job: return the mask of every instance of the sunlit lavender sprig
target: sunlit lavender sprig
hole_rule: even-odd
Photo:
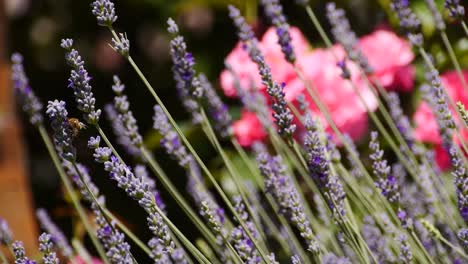
[[[278,42],[284,55],[286,60],[291,63],[294,64],[296,60],[296,56],[294,52],[294,48],[292,43],[292,39],[289,31],[290,27],[285,16],[283,12],[283,8],[278,0],[262,0],[261,3],[264,8],[265,14],[276,29],[276,33],[278,37]]]
[[[47,233],[42,233],[39,238],[39,249],[42,254],[43,254],[43,260],[44,264],[58,264],[59,260],[56,254],[53,250],[53,246],[52,239],[51,235]]]
[[[369,157],[372,161],[373,174],[377,177],[375,184],[378,189],[379,188],[383,196],[388,199],[390,203],[397,206],[399,205],[400,197],[399,189],[397,180],[391,173],[391,169],[387,162],[383,157],[385,152],[381,149],[378,140],[378,133],[374,130],[371,134],[371,140],[369,144],[369,147],[372,152]]]
[[[445,0],[444,5],[444,7],[448,10],[451,17],[456,19],[459,20],[463,20],[465,15],[464,5],[460,4],[460,0]]]
[[[11,57],[12,65],[11,67],[12,73],[11,77],[12,79],[15,91],[17,94],[21,105],[24,112],[28,113],[30,123],[34,125],[39,125],[43,122],[43,118],[42,113],[43,106],[41,102],[36,96],[30,86],[29,81],[24,70],[23,61],[23,56],[18,53],[14,53]]]
[[[224,138],[229,138],[232,134],[232,127],[231,129],[232,122],[232,118],[229,112],[226,104],[224,104],[205,75],[202,72],[198,77],[202,88],[204,89],[204,98],[208,106],[208,112],[211,117],[213,121],[214,129]]]
[[[142,137],[138,131],[138,126],[132,112],[129,108],[130,104],[127,97],[123,92],[125,88],[125,86],[120,80],[118,76],[114,75],[113,79],[114,83],[112,89],[116,95],[114,98],[114,106],[118,113],[117,119],[121,120],[123,129],[124,127],[125,136],[129,138],[130,142],[137,148],[141,148],[143,145],[143,141]]]
[[[398,96],[395,92],[388,92],[388,103],[389,103],[388,107],[390,111],[391,116],[403,138],[409,147],[413,152],[415,151],[414,146],[415,141],[414,132],[408,117],[404,113],[401,107],[400,100]]]
[[[124,127],[123,120],[119,118],[119,114],[115,108],[114,105],[109,103],[104,106],[104,111],[108,120],[112,127],[113,132],[116,137],[116,141],[120,144],[129,155],[139,158],[141,155],[140,149],[133,144],[131,138],[128,136],[127,129]]]
[[[321,141],[320,132],[316,122],[312,118],[311,114],[307,114],[305,118],[305,122],[306,133],[304,141],[305,148],[307,155],[307,164],[312,178],[327,200],[328,205],[334,214],[336,221],[340,221],[341,217],[345,216],[344,201],[346,196],[338,177],[331,169],[330,159],[325,147]]]
[[[409,6],[410,1],[406,0],[392,0],[391,7],[396,14],[399,19],[400,27],[404,29],[410,42],[415,46],[419,47],[423,45],[423,37],[420,30],[421,24],[419,19],[413,12]]]
[[[95,104],[96,100],[92,92],[92,87],[90,83],[91,78],[88,73],[84,66],[84,62],[81,57],[79,53],[73,46],[73,39],[62,39],[61,43],[61,47],[67,51],[65,57],[67,64],[72,68],[70,74],[68,87],[72,88],[74,93],[75,100],[77,104],[78,109],[83,112],[83,117],[89,124],[94,125],[98,123],[101,112],[101,109],[96,109]]]
[[[40,208],[35,212],[42,228],[48,232],[51,236],[51,238],[54,243],[59,249],[62,255],[70,260],[73,256],[73,251],[69,244],[68,240],[63,233],[59,228],[52,220],[45,209]]]
[[[36,261],[30,260],[26,255],[23,243],[22,241],[15,241],[12,245],[12,247],[15,259],[15,264],[36,264]]]
[[[62,158],[66,160],[74,162],[76,158],[76,148],[72,145],[73,135],[73,131],[69,124],[68,117],[68,113],[66,109],[66,105],[64,101],[54,100],[56,101],[49,101],[47,107],[46,113],[51,121],[51,126],[54,132],[53,139],[55,145],[58,151]]]
[[[352,29],[349,22],[343,9],[337,8],[335,2],[329,2],[326,7],[327,17],[332,27],[332,33],[336,41],[337,41],[342,45],[350,59],[360,65],[361,68],[367,73],[373,73],[373,69],[366,58],[361,51],[358,46],[358,40],[356,35]]]
[[[112,263],[133,263],[133,259],[130,251],[131,247],[125,240],[125,236],[116,229],[114,222],[109,222],[103,214],[99,207],[105,207],[105,199],[104,195],[100,194],[99,190],[95,184],[91,180],[87,168],[80,164],[77,164],[79,174],[73,165],[69,162],[66,161],[62,163],[65,170],[72,180],[84,199],[91,204],[91,208],[95,216],[95,222],[97,226],[97,237],[102,243],[106,251],[106,255]],[[99,205],[96,203],[92,196],[88,191],[88,187],[96,198]]]
[[[0,245],[4,245],[6,246],[11,244],[13,240],[12,235],[12,233],[8,224],[6,220],[2,218],[0,218]]]
[[[446,28],[446,26],[441,13],[440,13],[434,0],[425,0],[426,3],[429,9],[430,10],[435,23],[436,28],[440,31],[444,31]]]
[[[148,183],[142,178],[135,176],[129,167],[122,163],[119,159],[112,155],[109,156],[110,149],[106,147],[98,147],[94,149],[94,155],[96,162],[104,164],[104,169],[108,172],[111,179],[116,181],[119,188],[122,188],[126,192],[128,196],[137,201],[140,206],[148,213],[147,220],[149,228],[159,240],[164,247],[165,252],[172,257],[179,257],[177,253],[175,244],[172,239],[169,229],[159,213],[155,198],[151,192]],[[95,148],[95,144],[89,144],[91,145]],[[182,254],[184,259],[185,254]]]
[[[117,15],[116,15],[113,1],[109,0],[96,0],[91,4],[92,10],[92,14],[96,17],[98,25],[107,27],[111,28],[113,23],[118,19]]]
[[[468,223],[468,177],[466,171],[465,165],[462,159],[459,155],[458,151],[455,146],[452,146],[451,150],[450,148],[451,161],[453,168],[452,174],[454,178],[455,185],[457,196],[458,205],[459,211],[463,219]]]
[[[273,157],[263,150],[262,151],[259,147],[257,157],[257,162],[261,173],[264,178],[266,189],[273,197],[281,210],[280,212],[287,218],[299,229],[301,237],[304,239],[307,245],[307,249],[314,254],[319,254],[320,250],[320,247],[313,233],[310,222],[307,218],[298,192],[292,184],[286,171],[286,168],[280,156],[275,156]]]

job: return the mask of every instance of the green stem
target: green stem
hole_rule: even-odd
[[[448,52],[450,58],[456,70],[458,76],[460,80],[465,91],[465,94],[468,95],[468,86],[463,75],[460,65],[457,59],[454,51],[452,47],[445,31],[445,30],[440,32],[441,37],[446,48]]]
[[[100,124],[96,124],[95,127],[97,130],[99,134],[104,141],[107,146],[111,149],[113,154],[117,157],[122,164],[125,164],[124,160],[121,157],[111,143],[104,132],[99,125]]]
[[[450,242],[442,236],[438,236],[437,238],[443,243],[454,250],[455,251],[461,256],[466,259],[468,260],[468,255],[466,255],[464,251]]]
[[[1,260],[3,264],[8,264],[8,261],[6,257],[0,249],[0,260]]]
[[[39,132],[44,143],[54,164],[65,187],[65,189],[70,197],[75,208],[90,238],[100,257],[102,261],[107,264],[110,264],[105,252],[94,231],[91,224],[88,219],[83,207],[81,205],[77,196],[73,189],[72,185],[61,164],[60,160],[50,139],[45,128],[42,124],[38,126]]]
[[[464,21],[461,21],[461,24],[465,32],[466,36],[468,36],[468,27]]]

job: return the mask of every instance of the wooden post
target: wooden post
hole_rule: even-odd
[[[5,13],[4,1],[0,0],[0,216],[8,221],[9,225],[12,230],[15,240],[19,240],[23,241],[26,249],[26,253],[31,256],[38,252],[37,243],[37,227],[35,219],[34,207],[32,205],[30,186],[25,169],[24,154],[24,147],[22,143],[22,137],[19,120],[15,117],[15,110],[13,92],[11,85],[9,70],[9,62],[6,52],[6,31],[7,19]]]

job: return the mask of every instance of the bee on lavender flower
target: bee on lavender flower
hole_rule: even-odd
[[[78,136],[80,131],[87,128],[88,127],[77,118],[69,118],[68,121],[69,125],[72,130],[72,135],[74,138]]]

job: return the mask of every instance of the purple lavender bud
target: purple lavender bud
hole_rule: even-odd
[[[199,76],[200,83],[204,90],[204,97],[208,106],[208,112],[213,120],[214,128],[223,138],[229,138],[232,134],[232,127],[231,129],[232,122],[232,118],[228,110],[228,106],[222,102],[222,101],[204,74],[202,72]]]
[[[190,92],[188,93],[195,98],[199,98],[203,95],[203,90],[201,87],[194,68],[195,60],[192,54],[187,51],[187,46],[183,37],[179,33],[177,26],[172,18],[169,18],[167,24],[168,22],[168,31],[174,36],[170,43],[170,51],[173,63],[173,68],[172,68],[175,80],[178,83],[185,89]]]
[[[435,70],[430,72],[431,85],[434,92],[435,100],[437,107],[438,116],[443,120],[444,124],[447,128],[453,129],[456,128],[456,125],[448,106],[447,101],[445,90],[440,79],[439,73]]]
[[[296,57],[292,43],[292,39],[289,31],[290,27],[285,16],[283,12],[283,8],[278,0],[262,0],[261,3],[264,8],[265,14],[269,19],[271,24],[276,28],[276,32],[278,37],[278,42],[284,55],[286,60],[292,64],[295,64]]]
[[[362,231],[361,231],[363,238],[378,261],[378,263],[393,263],[397,260],[394,255],[390,249],[387,237],[381,231],[376,225],[375,220],[369,215],[364,217],[364,223],[362,227]]]
[[[170,260],[163,245],[161,243],[157,237],[154,237],[148,242],[148,246],[151,250],[151,254],[150,256],[154,261],[155,259],[155,263],[162,263],[160,264],[166,263],[170,263]]]
[[[24,246],[22,241],[15,241],[12,245],[12,247],[15,259],[15,264],[36,264],[36,262],[32,260],[29,260],[26,256]]]
[[[299,109],[302,111],[305,111],[309,109],[309,103],[306,99],[305,95],[304,94],[300,94],[296,97],[296,101],[297,101],[299,105]]]
[[[166,253],[172,253],[176,248],[175,244],[172,240],[171,233],[170,235],[169,229],[159,214],[155,212],[153,212],[148,215],[147,219],[149,227],[149,228],[158,239],[161,244],[163,245],[164,251]]]
[[[61,44],[62,48],[67,50],[65,58],[69,66],[72,68],[70,74],[68,87],[72,88],[73,90],[78,109],[83,112],[83,117],[89,124],[94,125],[98,123],[101,112],[100,109],[95,110],[95,102],[96,100],[92,92],[92,87],[90,83],[91,78],[88,73],[84,66],[84,62],[81,57],[77,50],[73,48],[73,41],[70,39],[63,39]]]
[[[241,227],[237,227],[232,230],[231,235],[231,240],[235,249],[242,260],[246,263],[256,264],[261,263],[261,259],[258,252],[255,248],[253,243]]]
[[[458,149],[454,146],[450,149],[451,161],[452,165],[454,169],[453,168],[452,174],[455,179],[455,184],[457,196],[458,204],[459,211],[461,215],[465,222],[468,222],[468,179],[465,166],[463,160],[459,155]]]
[[[43,118],[42,113],[43,106],[41,102],[35,95],[30,86],[29,81],[25,73],[23,63],[23,59],[22,55],[18,53],[14,53],[11,57],[12,65],[11,69],[12,73],[11,77],[13,82],[14,88],[24,112],[28,114],[30,123],[36,126],[42,124]]]
[[[58,151],[62,158],[69,161],[74,161],[76,158],[76,150],[72,144],[73,136],[73,131],[69,124],[68,117],[68,113],[66,109],[66,105],[64,101],[54,100],[56,101],[49,101],[47,107],[46,113],[49,117],[51,121],[51,126],[54,132],[53,139],[56,147]]]
[[[398,96],[395,92],[389,92],[388,97],[388,105],[390,112],[390,114],[397,128],[401,134],[403,138],[408,145],[410,149],[414,151],[413,146],[414,148],[414,142],[416,141],[414,136],[414,132],[408,117],[404,113],[401,107],[400,100]]]
[[[457,236],[461,244],[465,251],[466,252],[468,252],[468,230],[467,228],[463,228],[458,232]]]
[[[340,43],[346,51],[347,55],[352,61],[358,63],[365,72],[369,74],[373,73],[373,68],[369,64],[367,59],[359,48],[358,41],[356,34],[352,30],[350,24],[343,9],[337,8],[335,3],[329,2],[326,7],[327,17],[332,27],[332,33],[336,41]],[[342,77],[348,79],[350,78],[350,73],[348,69],[339,65],[338,66],[343,69]]]
[[[116,94],[114,98],[114,106],[118,113],[117,119],[121,120],[125,135],[135,147],[139,149],[139,148],[143,147],[143,141],[142,137],[138,131],[138,126],[132,112],[129,108],[130,104],[126,95],[122,94],[123,90],[125,86],[121,82],[118,76],[114,76],[114,84],[112,88]]]
[[[205,200],[201,202],[201,212],[202,210],[204,216],[207,220],[209,227],[211,228],[215,235],[219,236],[224,237],[225,234],[223,234],[222,229],[222,224],[212,208],[210,204],[210,202]]]
[[[411,43],[415,46],[419,47],[423,45],[423,37],[420,30],[421,23],[417,16],[413,13],[409,6],[409,0],[392,0],[391,7],[396,14],[398,18],[400,23],[400,27],[402,27],[406,32],[408,38]]]
[[[294,264],[302,264],[302,262],[298,255],[293,255],[291,258],[291,263]]]
[[[351,78],[351,74],[346,64],[346,59],[344,59],[337,62],[337,66],[341,69],[341,73],[340,75],[343,79],[347,79],[349,80]]]
[[[449,10],[449,13],[452,18],[459,20],[463,20],[465,16],[465,12],[464,7],[461,3],[460,5],[460,0],[445,0],[444,5],[445,8]]]
[[[102,163],[107,161],[110,160],[112,154],[112,150],[110,148],[104,147],[98,147],[96,148],[95,149],[95,153],[93,154],[93,158],[94,156],[96,162],[98,162]],[[94,147],[96,146],[92,145],[88,144],[88,146]]]
[[[45,209],[40,208],[36,212],[37,217],[40,223],[42,228],[48,232],[51,236],[51,239],[54,243],[60,250],[62,255],[68,259],[71,259],[73,256],[73,251],[69,244],[68,240],[56,224],[52,221],[50,217],[47,213]]]
[[[339,257],[332,253],[326,253],[322,258],[321,264],[350,264],[352,263],[348,258],[344,257]]]
[[[390,174],[390,167],[387,163],[387,160],[383,159],[384,151],[380,149],[380,145],[378,141],[378,133],[374,130],[371,134],[371,140],[369,144],[369,147],[372,152],[369,157],[372,161],[373,174],[378,178],[375,183],[376,187],[380,189],[383,196],[391,203],[395,205],[399,205],[400,195],[399,190],[398,183],[395,177]]]
[[[89,141],[88,142],[88,148],[95,149],[99,147],[101,139],[100,136],[95,136],[97,137],[90,137]]]
[[[310,175],[326,199],[329,207],[335,216],[335,220],[339,221],[340,218],[345,215],[344,200],[346,196],[342,186],[337,175],[331,171],[330,167],[331,165],[325,148],[320,139],[320,131],[310,114],[307,114],[305,118],[305,123],[306,133],[304,141],[305,148],[307,155],[307,163],[310,173]]]
[[[178,162],[181,167],[188,168],[193,158],[187,151],[185,147],[182,143],[177,133],[173,129],[162,109],[160,106],[156,105],[154,108],[155,114],[153,118],[154,122],[153,128],[155,129],[162,135],[161,144],[166,150],[168,154],[172,156]]]
[[[150,177],[146,168],[144,165],[136,165],[134,169],[134,173],[136,177],[142,179],[142,181],[146,182],[148,189],[148,191],[152,193],[156,203],[159,208],[166,214],[165,210],[166,206],[160,194],[160,193],[156,187],[156,181],[154,180]]]
[[[96,0],[91,4],[92,10],[92,14],[96,17],[98,25],[103,26],[105,26],[111,28],[113,23],[117,20],[117,16],[115,13],[114,3],[112,1],[108,0]]]
[[[440,13],[434,0],[425,0],[428,7],[431,12],[433,18],[435,23],[436,28],[440,31],[444,31],[446,28],[446,26],[441,13]]]
[[[112,48],[117,52],[122,55],[122,56],[127,58],[129,56],[130,42],[128,39],[126,34],[120,33],[119,32],[118,39],[114,38],[112,38]]]
[[[50,234],[44,233],[42,233],[39,238],[39,249],[40,251],[43,255],[43,260],[44,264],[58,264],[59,260],[56,255],[52,248],[53,248],[52,238]]]
[[[284,89],[284,85],[280,85],[274,81],[271,74],[271,70],[265,61],[263,57],[259,56],[258,55],[257,60],[259,68],[259,73],[262,79],[262,83],[266,86],[268,95],[270,96],[271,103],[271,107],[273,111],[273,115],[275,122],[278,127],[278,133],[284,138],[288,140],[292,140],[292,137],[296,129],[296,125],[292,123],[294,117],[291,112],[287,104],[285,97]]]
[[[307,218],[297,189],[293,185],[286,171],[286,168],[280,156],[271,157],[267,152],[261,152],[257,154],[257,160],[260,171],[264,178],[266,190],[271,194],[280,208],[280,213],[287,217],[299,231],[301,236],[305,241],[310,252],[317,254],[320,252],[320,247],[313,234],[310,222]]]
[[[6,220],[2,218],[0,218],[0,244],[6,245],[6,246],[11,244],[13,239],[12,238],[12,233]]]
[[[124,126],[123,121],[119,117],[120,115],[112,104],[105,104],[104,109],[107,118],[110,122],[114,133],[117,138],[117,142],[124,147],[125,151],[132,156],[137,158],[141,156],[141,150],[135,146],[132,142],[127,133],[127,129]]]
[[[400,244],[400,253],[399,258],[401,262],[401,263],[408,264],[413,263],[412,258],[413,260],[413,258],[410,247],[407,237],[404,233],[401,233],[398,237],[397,239]]]

